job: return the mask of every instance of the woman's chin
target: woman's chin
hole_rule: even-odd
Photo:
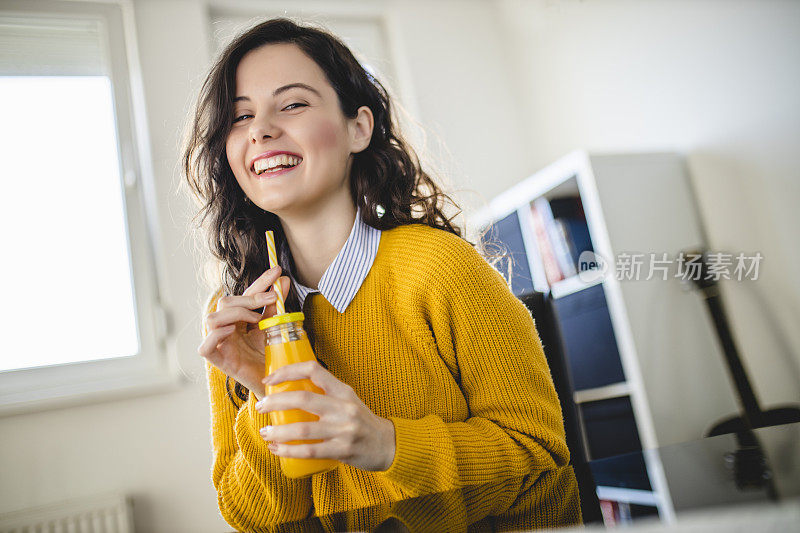
[[[260,208],[282,218],[287,216],[298,215],[307,211],[307,206],[301,201],[295,199],[284,197],[280,198],[271,197],[267,198],[261,198],[252,202]]]

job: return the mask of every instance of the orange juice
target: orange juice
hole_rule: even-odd
[[[265,346],[266,368],[268,374],[285,365],[316,359],[306,334],[302,327],[303,313],[289,313],[262,320],[259,324],[260,329],[265,330],[266,337]],[[279,457],[283,474],[291,478],[301,478],[336,468],[340,462],[332,459],[314,459]],[[320,419],[317,415],[298,409],[271,411],[269,415],[271,425],[280,425],[301,422],[312,422]],[[324,394],[323,390],[313,384],[309,378],[281,383],[267,387],[267,395],[279,392],[308,390],[318,394]],[[322,443],[322,439],[286,441],[288,445]]]

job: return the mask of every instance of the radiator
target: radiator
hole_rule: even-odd
[[[134,533],[131,504],[127,497],[120,495],[110,495],[92,498],[66,501],[49,505],[19,510],[0,514],[0,533]]]

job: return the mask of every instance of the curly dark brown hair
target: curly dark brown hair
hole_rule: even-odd
[[[226,141],[232,124],[236,68],[247,52],[268,44],[293,43],[319,65],[337,94],[341,110],[346,117],[354,118],[360,106],[369,106],[374,118],[374,127],[370,143],[364,151],[354,154],[350,177],[350,188],[354,204],[360,208],[363,221],[374,228],[384,230],[411,223],[421,223],[453,233],[463,238],[463,229],[452,221],[462,211],[421,167],[418,157],[399,132],[390,97],[384,86],[360,64],[345,44],[324,30],[298,24],[283,17],[260,23],[234,39],[223,51],[213,66],[200,91],[194,116],[187,133],[182,162],[183,170],[191,192],[203,205],[193,220],[199,217],[211,254],[218,260],[221,271],[218,283],[227,294],[240,294],[262,274],[268,261],[264,235],[265,230],[273,230],[279,250],[286,239],[278,217],[248,201],[233,174],[226,157]],[[444,212],[449,203],[458,212],[449,218]]]

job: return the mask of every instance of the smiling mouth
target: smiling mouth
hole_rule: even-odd
[[[283,154],[275,156],[256,160],[253,164],[252,170],[258,175],[276,173],[297,166],[302,161],[302,157],[286,154]]]

